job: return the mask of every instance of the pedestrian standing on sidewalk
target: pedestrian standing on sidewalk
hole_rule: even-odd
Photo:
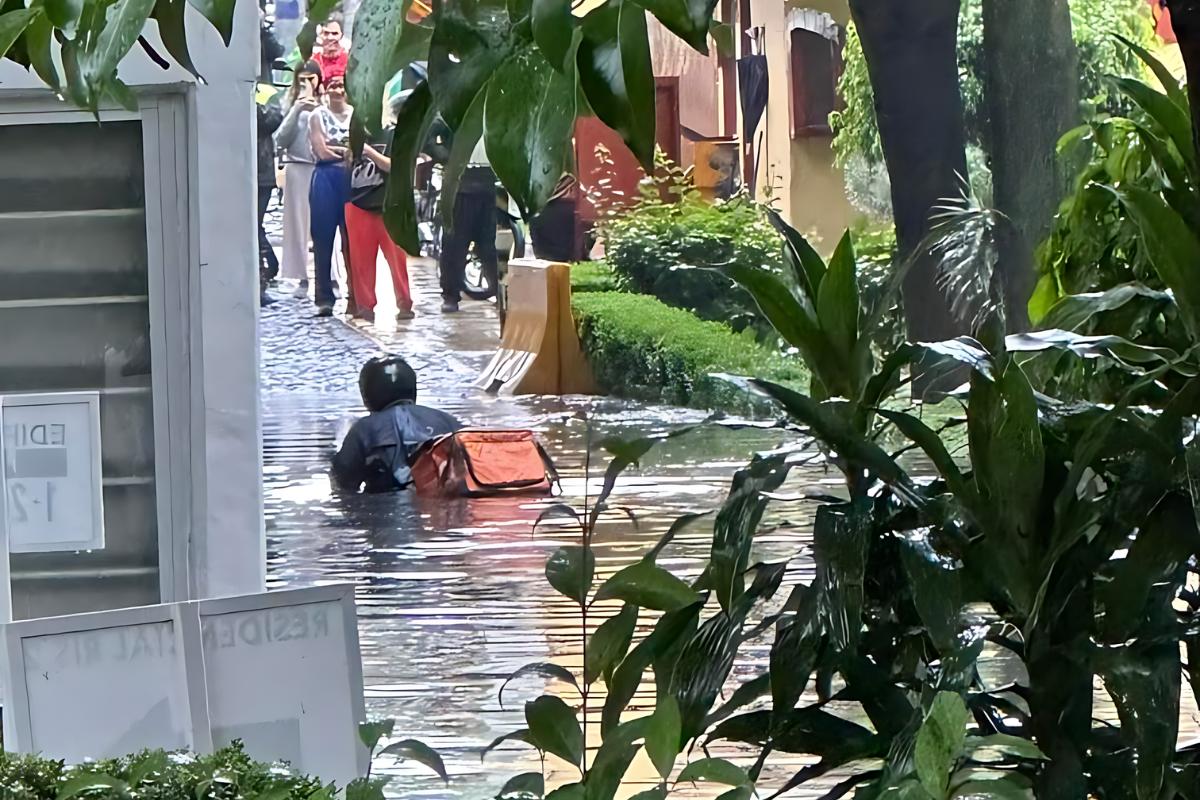
[[[381,216],[392,162],[385,144],[364,144],[363,155],[354,161],[351,180],[351,202],[346,205],[346,223],[348,231],[350,258],[350,278],[357,306],[354,316],[369,322],[375,319],[377,263],[378,252],[382,250],[390,269],[397,308],[397,321],[414,318],[409,282],[406,252],[391,240]],[[401,105],[406,96],[398,96],[395,105]]]
[[[268,239],[264,226],[264,218],[276,187],[275,150],[272,136],[279,126],[283,117],[282,111],[277,103],[262,102],[257,105],[257,137],[258,231],[260,258],[260,305],[265,306],[270,302],[266,292],[267,284],[279,273],[279,263],[273,248]]]
[[[345,221],[345,206],[349,199],[348,138],[352,108],[347,104],[343,80],[339,77],[326,82],[325,104],[312,113],[309,120],[310,139],[317,163],[313,173],[309,199],[310,203],[317,316],[332,316],[335,297],[335,289],[332,276],[332,260],[336,234]]]
[[[336,78],[344,78],[347,69],[348,59],[348,51],[343,43],[341,15],[335,13],[322,25],[318,29],[317,49],[313,53],[312,58],[320,67],[327,85]]]
[[[463,176],[454,202],[452,227],[443,227],[439,267],[443,314],[459,311],[468,251],[472,242],[486,277],[493,286],[498,286],[498,260],[496,248],[497,222],[497,199],[496,176],[490,165],[481,138],[474,150]]]
[[[283,198],[283,238],[281,272],[282,278],[299,282],[297,295],[307,296],[308,282],[308,255],[311,238],[309,195],[316,158],[313,152],[310,130],[310,118],[319,105],[322,93],[322,76],[319,66],[312,60],[297,70],[284,104],[285,116],[275,136],[276,145],[283,150],[284,177]]]

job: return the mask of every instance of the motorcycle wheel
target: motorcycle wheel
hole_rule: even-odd
[[[497,290],[493,276],[487,276],[481,261],[476,257],[473,245],[470,251],[464,271],[463,294],[474,300],[487,300],[496,296]],[[525,237],[520,225],[515,219],[503,219],[498,228],[510,231],[513,242],[511,253],[523,255],[525,248]],[[499,260],[507,261],[511,252],[498,253]]]

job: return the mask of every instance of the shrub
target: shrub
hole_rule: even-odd
[[[140,800],[237,800],[256,797],[277,797],[292,800],[326,800],[329,796],[318,779],[294,775],[285,768],[256,762],[246,754],[241,743],[236,742],[206,757],[149,750],[127,757],[73,766],[36,756],[0,752],[0,797],[4,800],[53,800],[75,789],[92,798],[136,798]]]
[[[792,386],[807,386],[807,373],[800,362],[758,343],[748,334],[735,334],[727,325],[699,320],[691,313],[669,307],[651,296],[627,293],[609,292],[577,294],[573,298],[573,307],[582,345],[599,386],[618,396],[702,408],[717,408],[742,413],[758,413],[768,406],[727,381],[709,377],[709,373],[725,373],[766,378]]]
[[[693,191],[679,187],[680,201],[666,204],[649,192],[637,206],[603,225],[606,260],[622,289],[654,295],[669,306],[691,310],[702,319],[727,322],[737,333],[749,327],[764,333],[772,331],[750,295],[727,278],[706,269],[683,269],[679,267],[711,267],[731,262],[780,271],[782,263],[782,241],[771,225],[762,206],[742,197],[709,205]]]
[[[616,277],[606,261],[589,261],[570,264],[570,275],[571,289],[573,293],[604,292],[619,291],[619,285]]]

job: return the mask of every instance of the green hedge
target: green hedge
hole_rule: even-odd
[[[333,800],[317,779],[291,775],[285,768],[254,762],[244,751],[239,741],[209,756],[168,754],[163,751],[145,751],[135,756],[67,767],[60,761],[0,752],[0,800],[55,800],[66,795],[83,800],[258,800],[265,797],[274,800]]]
[[[571,263],[570,268],[570,280],[572,292],[577,293],[612,292],[621,290],[616,276],[605,260]]]
[[[650,295],[615,292],[573,294],[572,304],[582,346],[600,388],[617,396],[690,407],[721,409],[737,413],[770,414],[770,402],[740,389],[726,381],[709,377],[709,373],[722,373],[767,379],[805,390],[809,376],[800,362],[757,343],[749,331],[737,335],[725,324],[702,321],[689,312],[669,307]]]

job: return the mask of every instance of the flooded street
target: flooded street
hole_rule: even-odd
[[[433,272],[427,264],[413,264],[418,317],[391,331],[384,308],[377,309],[381,327],[357,330],[337,319],[313,320],[310,304],[287,298],[264,310],[261,320],[265,498],[271,589],[348,580],[357,584],[368,711],[372,716],[396,718],[396,736],[420,738],[443,754],[453,778],[449,788],[417,767],[402,766],[388,791],[390,796],[492,797],[510,776],[538,767],[535,751],[523,744],[504,745],[481,763],[478,752],[496,737],[524,727],[523,704],[547,687],[543,678],[519,679],[506,690],[504,709],[496,696],[504,678],[526,663],[550,660],[576,670],[582,662],[579,609],[553,592],[544,577],[544,562],[561,544],[578,543],[578,531],[550,519],[533,529],[546,500],[495,499],[422,502],[409,492],[372,496],[334,497],[329,490],[326,462],[351,421],[363,411],[356,387],[359,365],[385,348],[403,354],[421,378],[419,401],[454,413],[470,424],[534,429],[543,436],[563,478],[563,502],[583,508],[586,441],[609,435],[640,436],[702,421],[706,414],[694,410],[646,406],[603,397],[496,398],[469,387],[498,345],[498,324],[491,304],[466,302],[460,315],[440,315]],[[735,470],[753,454],[799,438],[783,430],[710,426],[658,445],[638,468],[625,473],[611,501],[636,515],[636,528],[624,511],[602,517],[596,539],[597,583],[641,557],[679,514],[719,508]],[[811,562],[803,557],[808,506],[778,503],[789,515],[758,538],[754,561],[793,560],[787,584],[801,579]],[[658,561],[685,579],[697,577],[709,550],[711,522],[686,530]],[[595,493],[606,462],[602,453],[594,452],[590,493]],[[588,619],[589,630],[619,607],[600,604]],[[809,468],[806,479],[840,485],[840,478]],[[638,635],[647,632],[655,620],[643,615]],[[735,666],[735,673],[749,674],[752,664]],[[394,768],[385,757],[376,768]],[[559,684],[552,691],[575,692]]]

